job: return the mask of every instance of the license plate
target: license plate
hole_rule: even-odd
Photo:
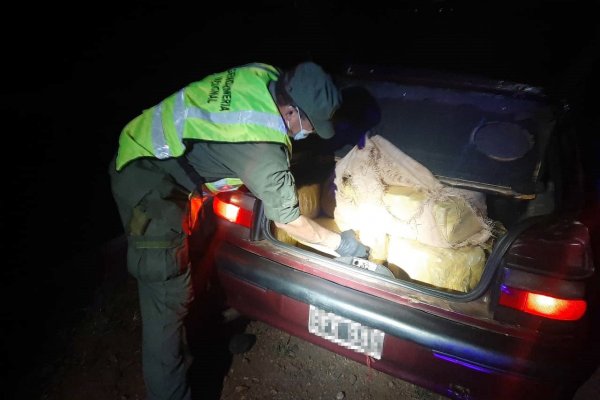
[[[380,359],[382,353],[384,338],[384,332],[376,329],[365,326],[351,320],[326,311],[310,305],[309,310],[308,329],[310,333],[360,353],[366,354],[376,359]]]

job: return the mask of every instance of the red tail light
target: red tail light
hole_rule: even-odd
[[[531,314],[541,316],[552,319],[568,321],[574,321],[579,319],[585,314],[587,306],[586,301],[578,299],[565,299],[536,293],[503,285],[500,293],[499,304],[508,307],[513,308]]]
[[[254,199],[251,198],[243,192],[237,191],[232,192],[227,192],[219,193],[214,197],[213,204],[213,210],[216,215],[231,222],[250,228],[252,224]]]
[[[590,236],[586,226],[569,218],[543,221],[525,230],[511,245],[504,258],[504,264],[498,304],[505,307],[496,310],[495,318],[504,322],[514,322],[520,324],[537,324],[540,320],[524,319],[525,314],[516,315],[512,310],[557,321],[579,321],[587,311],[586,290],[594,270],[590,255]]]

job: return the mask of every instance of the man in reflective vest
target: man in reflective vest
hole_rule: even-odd
[[[333,137],[334,131],[331,119],[341,103],[341,95],[330,76],[317,64],[306,62],[284,72],[265,64],[248,64],[210,75],[187,86],[141,114],[126,125],[120,134],[118,150],[109,167],[112,191],[128,240],[127,266],[130,273],[137,279],[142,320],[142,353],[144,378],[149,399],[190,399],[190,390],[186,377],[187,369],[183,352],[184,332],[183,323],[193,296],[190,274],[186,221],[190,194],[197,192],[204,182],[237,177],[263,202],[265,215],[281,229],[296,238],[332,249],[342,256],[368,257],[368,248],[357,241],[351,231],[340,234],[328,230],[300,214],[294,179],[289,169],[291,139],[300,140],[314,133],[326,139]]]

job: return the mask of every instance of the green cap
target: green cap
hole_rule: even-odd
[[[331,119],[335,111],[340,107],[341,101],[341,94],[329,75],[318,65],[312,62],[299,63],[290,73],[285,83],[285,88],[298,107],[307,115],[319,136],[325,139],[333,137],[335,133]]]

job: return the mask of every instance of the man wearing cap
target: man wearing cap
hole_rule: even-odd
[[[298,239],[330,248],[342,256],[367,257],[368,249],[355,239],[352,230],[339,234],[326,229],[300,213],[294,179],[289,169],[292,139],[300,140],[314,133],[327,140],[335,134],[331,119],[341,103],[341,95],[331,78],[319,65],[304,61],[286,72],[269,65],[257,63],[244,65],[211,75],[190,84],[141,114],[126,125],[119,136],[119,148],[109,167],[112,191],[128,240],[127,266],[130,273],[137,279],[142,321],[142,354],[144,378],[149,399],[190,399],[190,390],[186,378],[187,366],[184,360],[184,320],[193,297],[190,275],[187,226],[190,195],[201,191],[202,184],[226,178],[239,178],[250,191],[263,202],[265,215],[281,229]]]

